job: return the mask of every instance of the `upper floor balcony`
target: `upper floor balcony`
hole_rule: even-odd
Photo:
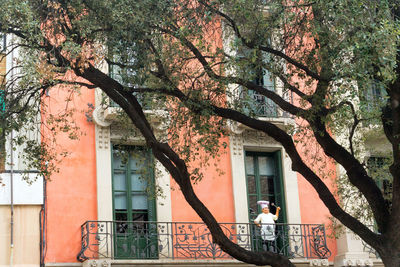
[[[218,245],[213,242],[212,237],[206,225],[198,222],[179,222],[99,221],[87,221],[81,227],[81,250],[77,256],[79,261],[99,259],[120,260],[223,260],[233,259],[229,255],[222,251]],[[332,254],[327,246],[324,225],[314,224],[280,224],[268,225],[273,232],[272,236],[266,237],[262,235],[260,228],[253,224],[247,223],[221,223],[221,227],[228,238],[233,242],[248,250],[255,251],[262,251],[269,250],[286,256],[292,259],[310,260],[315,259],[326,259]]]
[[[245,113],[249,113],[250,115],[254,115],[259,118],[267,118],[271,120],[278,120],[289,119],[293,117],[292,115],[287,112],[283,110],[276,104],[271,100],[264,96],[254,91],[250,90],[246,92],[244,91],[241,92],[239,97],[242,101],[246,102]],[[282,94],[282,98],[292,104],[292,98],[287,94]]]
[[[286,129],[291,126],[295,124],[294,116],[280,108],[280,107],[271,100],[263,95],[251,90],[242,90],[239,86],[238,91],[240,92],[236,94],[238,100],[234,101],[240,101],[240,106],[242,106],[242,112],[249,116],[257,118],[258,120],[267,121],[273,123],[282,129]],[[292,104],[293,103],[293,99],[292,95],[288,92],[284,92],[280,86],[272,85],[274,86],[264,86],[264,87],[277,93],[286,101]],[[248,127],[238,122],[230,121],[228,124],[230,131],[236,134],[240,134],[245,131]]]

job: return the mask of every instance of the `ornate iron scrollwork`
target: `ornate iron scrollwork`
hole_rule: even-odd
[[[312,240],[310,240],[312,243],[312,247],[315,253],[318,257],[322,259],[325,258],[329,258],[331,254],[330,250],[327,248],[326,241],[325,230],[323,226],[324,225],[319,225],[315,227],[310,228],[312,229],[312,236],[313,236]]]
[[[213,240],[210,232],[205,223],[159,222],[88,221],[81,226],[81,249],[77,257],[79,261],[104,258],[115,259],[155,259],[159,258],[182,259],[226,259],[231,257],[223,251]],[[301,224],[276,224],[270,227],[274,230],[274,239],[267,242],[263,238],[259,228],[255,224],[243,223],[223,223],[221,227],[226,236],[233,242],[248,250],[257,251],[269,250],[293,258],[319,259],[328,258],[331,254],[326,245],[325,229],[323,225]]]

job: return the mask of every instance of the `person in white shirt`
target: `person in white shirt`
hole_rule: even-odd
[[[262,213],[258,215],[254,222],[257,226],[261,227],[261,237],[266,245],[267,245],[267,250],[271,250],[273,246],[273,241],[275,241],[275,221],[278,220],[279,215],[280,207],[276,207],[276,213],[275,215],[269,212],[269,202],[264,200],[261,200],[256,203],[261,206],[262,210]]]

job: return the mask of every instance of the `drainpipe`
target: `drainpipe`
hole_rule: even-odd
[[[11,228],[10,235],[11,233],[10,244],[10,267],[14,266],[13,265],[13,258],[14,238],[14,201],[13,190],[14,192],[13,183],[13,178],[14,168],[13,163],[14,165],[13,158],[13,131],[11,131],[10,136],[11,140],[10,145],[10,178],[11,202],[10,200],[11,206],[11,220],[10,224]]]
[[[40,218],[39,217],[40,229],[40,267],[44,267],[45,266],[44,262],[46,254],[46,234],[47,228],[46,230],[47,223],[46,212],[47,212],[46,208],[47,196],[47,178],[43,176],[43,204],[39,214]],[[46,168],[47,166],[47,161],[46,163]]]
[[[14,266],[13,265],[13,260],[14,236],[14,188],[13,184],[14,164],[13,143],[13,130],[11,130],[10,137],[10,187],[11,193],[10,191],[11,216],[10,225],[11,229],[10,234],[10,267]],[[10,61],[11,73],[10,72],[11,78],[14,76],[14,67],[13,69],[14,61],[13,63],[14,57],[14,49],[12,49]]]

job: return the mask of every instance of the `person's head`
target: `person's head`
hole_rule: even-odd
[[[261,200],[257,201],[257,204],[260,205],[263,213],[269,213],[269,201]]]

